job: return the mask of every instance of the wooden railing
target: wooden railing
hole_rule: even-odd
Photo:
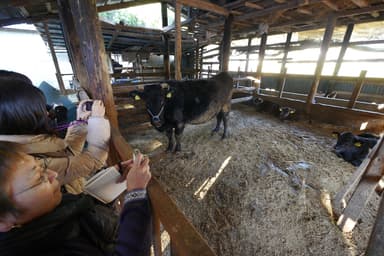
[[[194,227],[186,217],[179,209],[174,201],[165,191],[157,179],[153,176],[147,188],[153,211],[154,250],[155,256],[160,256],[163,252],[161,241],[161,224],[170,237],[171,251],[172,255],[201,256],[212,256],[216,255],[205,240]],[[132,149],[125,139],[117,128],[112,128],[111,145],[112,149],[117,153],[119,160],[126,160],[132,157]],[[151,165],[156,164],[156,160],[151,158]]]

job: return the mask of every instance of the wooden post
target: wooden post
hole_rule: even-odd
[[[163,35],[164,47],[164,51],[163,60],[164,66],[165,78],[166,80],[170,79],[170,67],[169,48],[169,39],[167,34],[165,32]],[[161,4],[162,20],[162,26],[164,27],[168,26],[167,4],[166,2],[162,2]]]
[[[177,0],[175,2],[175,63],[174,61],[175,67],[175,79],[180,81],[182,77],[181,72],[182,49],[182,45],[181,18],[181,6],[180,2]]]
[[[285,66],[286,66],[287,57],[289,50],[291,40],[292,36],[292,32],[288,32],[290,33],[287,33],[287,36],[284,48],[284,54],[282,60],[281,70],[280,73],[282,74],[284,71],[285,69],[285,73],[287,71]]]
[[[339,71],[345,54],[348,47],[351,35],[353,31],[354,25],[355,24],[348,24],[347,29],[344,35],[342,46],[336,63],[335,68],[333,72],[333,76],[337,76],[337,75]]]
[[[286,81],[286,78],[287,68],[284,68],[284,69],[281,74],[281,76],[279,88],[279,98],[281,98],[283,93]]]
[[[229,14],[225,21],[224,30],[223,40],[222,47],[223,45],[222,51],[221,66],[220,70],[223,71],[227,72],[228,70],[229,60],[230,56],[230,52],[232,31],[231,27],[233,20],[233,15],[231,14]]]
[[[61,94],[65,95],[66,93],[65,87],[64,84],[60,70],[59,64],[57,58],[53,44],[48,27],[47,23],[44,22],[44,28],[47,38],[48,43],[52,57],[54,64],[56,72],[56,76],[60,90]]]
[[[382,195],[381,197],[380,204],[376,217],[375,223],[372,231],[370,237],[367,248],[365,254],[367,256],[371,256],[382,255],[382,254],[384,250],[384,235],[383,237],[384,231],[384,200]]]
[[[77,30],[74,23],[74,18],[70,10],[69,1],[58,0],[58,9],[60,18],[62,22],[63,33],[66,44],[69,57],[71,61],[73,71],[79,81],[81,86],[88,92],[88,85],[89,83],[87,73],[82,55],[80,48],[80,42],[76,32]]]
[[[246,57],[245,70],[246,75],[248,72],[249,61],[250,49],[252,43],[252,39],[250,36],[248,39],[247,50]]]
[[[194,78],[197,79],[198,79],[199,75],[199,71],[200,67],[199,68],[200,60],[199,43],[198,38],[195,43],[196,43],[195,52],[195,61],[194,59],[195,67]]]
[[[267,39],[267,34],[265,33],[261,36],[261,40],[259,50],[259,55],[257,68],[256,75],[256,79],[260,82],[256,82],[254,83],[256,90],[255,88],[254,94],[258,94],[259,92],[259,90],[261,81],[261,77],[263,62],[265,54],[266,45]]]
[[[313,82],[309,93],[306,102],[306,114],[310,114],[312,103],[316,94],[320,80],[321,75],[325,60],[328,49],[331,42],[332,37],[334,29],[336,22],[336,18],[334,15],[330,15],[328,19],[327,27],[326,28],[322,42],[321,47],[320,55],[317,64]]]
[[[199,72],[199,77],[197,78],[201,78],[202,77],[203,61],[203,55],[204,47],[201,47],[200,51],[199,60],[199,69],[200,67]]]
[[[153,227],[153,231],[154,239],[153,237],[154,255],[157,256],[161,256],[162,254],[161,234],[161,229],[160,231],[161,225],[160,220],[158,215],[156,211],[156,209],[152,209],[153,219],[152,217]]]
[[[366,70],[362,70],[360,74],[360,76],[356,83],[353,91],[349,102],[348,104],[348,108],[353,108],[355,105],[357,99],[361,91],[362,87],[364,83],[365,77],[367,72]]]
[[[63,20],[63,23],[69,24],[68,28],[72,25],[74,30],[71,35],[77,37],[79,42],[78,53],[81,57],[83,63],[77,63],[76,68],[84,64],[84,71],[82,75],[86,77],[86,79],[78,77],[82,85],[87,91],[92,99],[99,99],[103,101],[106,108],[106,113],[112,126],[118,127],[117,113],[115,107],[112,89],[108,70],[107,59],[103,38],[96,8],[96,0],[87,0],[79,1],[73,0],[67,1],[63,0],[58,0],[60,6],[66,6],[69,8],[65,13],[68,19]],[[87,80],[87,84],[82,83]],[[67,6],[65,2],[69,2]]]

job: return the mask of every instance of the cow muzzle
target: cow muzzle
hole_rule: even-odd
[[[149,109],[147,109],[147,112],[150,114],[152,123],[155,127],[160,127],[162,124],[161,118],[160,117],[164,110],[164,105],[163,105],[160,110],[158,114],[153,114],[151,110]]]

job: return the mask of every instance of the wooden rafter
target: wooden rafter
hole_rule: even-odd
[[[302,14],[311,15],[313,15],[313,12],[311,10],[304,8],[298,8],[297,11],[298,12]]]
[[[333,10],[338,11],[339,9],[339,7],[337,6],[338,5],[329,0],[323,0],[323,4],[324,4]]]
[[[368,0],[351,0],[354,4],[361,8],[368,7],[369,5],[370,4],[366,1]]]
[[[201,0],[177,0],[175,1],[183,5],[192,7],[218,14],[225,16],[227,16],[229,15],[229,11],[225,8],[215,4],[211,3],[207,1]]]
[[[163,2],[159,0],[134,0],[136,1],[132,1],[115,4],[99,6],[97,9],[98,12],[101,12],[114,10],[126,8],[143,5],[153,3]]]
[[[259,9],[260,10],[264,9],[264,7],[258,4],[250,2],[246,1],[248,2],[244,2],[244,6],[247,7],[255,9]]]

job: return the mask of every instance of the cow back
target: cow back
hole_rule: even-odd
[[[223,110],[227,113],[230,109],[230,99],[231,101],[233,83],[232,78],[226,73],[222,73],[210,79],[179,81],[173,81],[169,82],[170,86],[174,88],[175,94],[172,100],[168,101],[166,112],[182,111],[183,121],[188,123],[195,124],[203,123],[213,118],[218,113]]]

